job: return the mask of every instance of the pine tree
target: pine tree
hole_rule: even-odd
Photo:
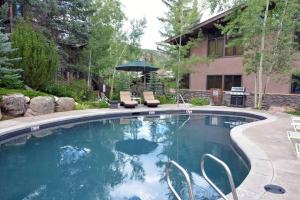
[[[15,63],[14,67],[19,68],[24,70],[24,77],[25,83],[35,89],[41,89],[46,83],[52,79],[57,69],[58,65],[58,55],[55,43],[52,41],[48,42],[44,36],[39,32],[34,31],[27,20],[26,24],[21,19],[13,30],[11,37],[12,41],[12,46],[17,49],[13,54],[17,57],[22,57],[22,60]]]
[[[2,27],[0,27],[0,67],[5,67],[10,66],[13,64],[11,63],[13,59],[10,58],[9,59],[8,54],[14,51],[11,46],[11,42],[9,40],[9,34],[8,34],[1,32],[5,29]]]

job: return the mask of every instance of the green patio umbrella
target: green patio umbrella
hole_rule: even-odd
[[[154,71],[156,71],[160,68],[155,67],[152,65],[143,61],[142,61],[137,60],[135,61],[120,65],[117,67],[116,68],[117,70],[126,71],[139,72],[148,73]]]
[[[143,72],[144,76],[144,84],[146,84],[146,76],[145,76],[147,73],[159,70],[160,69],[144,61],[137,60],[132,62],[131,62],[120,65],[117,68],[116,66],[116,70],[122,71],[137,72]]]

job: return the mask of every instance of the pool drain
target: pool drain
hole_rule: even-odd
[[[265,185],[264,188],[267,192],[269,192],[277,194],[284,194],[286,192],[285,189],[280,186],[276,185],[268,184],[270,185]]]

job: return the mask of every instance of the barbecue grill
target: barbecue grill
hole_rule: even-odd
[[[232,87],[230,92],[229,93],[231,96],[230,101],[230,105],[233,107],[245,107],[246,105],[246,98],[248,94],[249,96],[249,93],[246,93],[246,91],[245,87]]]

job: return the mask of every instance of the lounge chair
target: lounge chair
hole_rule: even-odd
[[[149,91],[145,91],[144,93],[143,91],[144,103],[144,104],[148,106],[149,107],[157,107],[160,103],[160,101],[154,98],[154,96],[153,92]]]
[[[291,124],[293,127],[295,132],[299,131],[300,133],[300,117],[296,116],[292,116],[291,118],[292,122]]]
[[[296,151],[298,157],[300,158],[300,132],[287,131],[287,136],[290,141],[294,147]]]
[[[120,97],[121,105],[122,105],[126,108],[135,108],[138,104],[138,102],[131,100],[131,93],[128,91],[121,91],[120,93]]]

